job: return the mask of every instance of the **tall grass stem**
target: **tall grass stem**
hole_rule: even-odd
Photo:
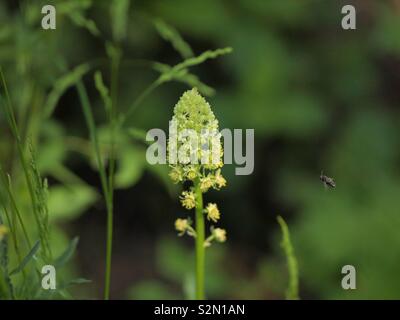
[[[197,300],[202,300],[205,298],[204,287],[205,257],[205,248],[204,244],[205,236],[205,226],[203,208],[203,199],[202,192],[200,188],[200,182],[196,180],[195,184],[196,206],[195,210],[196,230],[195,247],[196,245],[196,294],[195,296]]]

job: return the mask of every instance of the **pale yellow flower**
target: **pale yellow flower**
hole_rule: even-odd
[[[207,239],[208,240],[205,240],[203,245],[206,249],[207,248],[211,246],[211,241]]]
[[[212,220],[213,222],[217,222],[220,218],[220,213],[216,204],[214,203],[209,203],[206,208],[207,218],[208,220]]]
[[[225,242],[227,237],[226,236],[226,230],[220,228],[216,228],[213,230],[213,234],[214,236],[216,241],[221,242]]]
[[[193,168],[189,168],[191,169],[187,170],[186,175],[187,179],[192,180],[193,180],[197,177],[197,173],[195,169]]]
[[[179,233],[179,235],[183,235],[185,233],[189,226],[189,223],[187,219],[182,219],[178,218],[175,222],[175,228]]]
[[[217,189],[219,189],[226,186],[226,182],[227,183],[225,179],[221,174],[220,170],[217,170],[216,174],[215,175],[215,184]]]
[[[182,194],[182,196],[180,196],[181,202],[183,207],[189,210],[195,207],[196,204],[195,197],[194,193],[191,191],[183,191]]]
[[[209,175],[205,177],[200,179],[200,188],[203,193],[209,191],[207,190],[213,186],[213,181],[212,179]]]
[[[183,180],[183,175],[180,168],[178,167],[173,167],[169,173],[169,175],[171,179],[175,184]]]

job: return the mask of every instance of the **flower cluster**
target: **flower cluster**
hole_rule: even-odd
[[[210,106],[195,88],[184,93],[174,108],[174,114],[170,124],[170,135],[168,141],[168,155],[170,170],[169,175],[174,183],[182,183],[189,182],[190,185],[189,190],[183,191],[180,197],[181,204],[184,208],[190,210],[203,203],[197,199],[200,195],[196,192],[196,188],[199,188],[201,195],[211,189],[219,190],[226,186],[227,182],[221,173],[223,150],[221,142],[221,135],[219,131],[218,121],[212,111]],[[221,215],[216,203],[209,203],[203,211],[209,221],[215,223],[219,220]],[[187,219],[177,219],[174,226],[180,235],[187,234],[194,236],[195,233]],[[226,239],[226,231],[219,228],[212,228],[211,235],[206,241],[205,246],[208,246],[212,239],[223,243]]]

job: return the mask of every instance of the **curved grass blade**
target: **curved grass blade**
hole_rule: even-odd
[[[286,292],[286,300],[296,300],[300,299],[298,289],[299,285],[298,264],[297,260],[295,256],[293,247],[290,239],[290,235],[288,227],[286,223],[282,217],[278,215],[277,220],[281,228],[283,238],[282,239],[281,245],[285,253],[287,261],[289,276],[289,284],[288,288]]]
[[[80,65],[76,67],[71,71],[67,73],[57,80],[56,81],[51,91],[48,96],[44,106],[44,117],[50,117],[54,110],[60,98],[65,92],[69,88],[75,85],[90,69],[90,65],[86,63]]]
[[[66,250],[54,261],[54,266],[55,268],[60,267],[64,265],[70,260],[76,249],[77,245],[79,241],[79,237],[75,237],[70,243]]]
[[[177,70],[181,70],[185,68],[191,67],[202,63],[210,59],[214,59],[220,56],[228,54],[232,52],[234,50],[230,47],[225,47],[227,48],[223,48],[214,50],[208,50],[204,52],[198,56],[187,59],[184,61],[176,65],[173,69]]]
[[[9,276],[15,275],[22,271],[32,259],[40,248],[40,242],[38,239],[32,248],[29,252],[23,259],[17,268],[16,268],[10,272]]]
[[[176,29],[171,26],[161,19],[155,19],[153,22],[158,32],[163,39],[171,43],[174,49],[181,55],[183,59],[187,59],[193,57],[194,55],[193,51],[189,45],[182,37]]]

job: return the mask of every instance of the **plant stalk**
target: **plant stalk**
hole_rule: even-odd
[[[119,54],[111,56],[111,110],[109,117],[109,121],[111,128],[111,134],[110,138],[111,146],[111,151],[109,161],[108,189],[107,214],[107,232],[106,255],[106,263],[105,282],[104,299],[109,301],[110,295],[111,274],[112,260],[112,252],[113,230],[113,210],[114,186],[116,154],[115,145],[116,134],[117,98],[118,76],[120,58]]]
[[[112,256],[112,251],[113,229],[113,206],[112,202],[108,201],[107,210],[107,226],[106,259],[105,284],[104,293],[104,299],[109,301],[110,295],[111,272]]]
[[[200,188],[199,181],[195,181],[196,206],[196,211],[195,215],[196,225],[196,239],[195,237],[196,249],[196,300],[204,300],[205,296],[204,291],[204,282],[205,260],[205,249],[204,245],[205,235],[205,226],[203,208],[203,203],[202,192]]]

